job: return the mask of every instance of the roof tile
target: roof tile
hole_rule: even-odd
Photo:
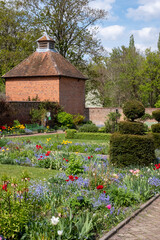
[[[50,76],[64,76],[74,78],[82,79],[86,80],[87,78],[78,70],[68,61],[61,55],[59,53],[51,51],[46,51],[48,52],[35,52],[12,69],[3,76],[5,78],[23,77]]]

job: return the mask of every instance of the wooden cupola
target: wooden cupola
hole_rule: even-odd
[[[37,40],[38,46],[39,47],[35,50],[38,52],[44,52],[51,51],[56,52],[54,48],[55,42],[51,37],[46,34],[46,35],[43,36]]]

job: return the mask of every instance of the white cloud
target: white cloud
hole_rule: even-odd
[[[105,40],[112,40],[114,41],[118,39],[123,33],[125,29],[125,27],[124,26],[116,25],[111,25],[113,26],[103,27],[99,26],[98,36],[102,39]]]
[[[155,28],[147,27],[137,30],[130,31],[132,32],[130,33],[133,34],[135,39],[135,46],[138,48],[136,49],[141,49],[143,51],[147,48],[151,48],[153,51],[157,49],[157,45],[159,34],[159,29]]]
[[[155,42],[157,38],[157,42],[158,41],[158,37],[159,31],[157,28],[146,27],[144,28],[143,28],[139,30],[133,30],[132,33],[135,37],[142,41],[147,42]]]
[[[116,1],[114,0],[94,0],[90,2],[89,5],[90,7],[99,9],[103,9],[107,11],[110,11],[112,8],[112,4]]]
[[[136,9],[130,8],[128,10],[127,17],[131,18],[135,20],[149,20],[151,19],[160,18],[160,1],[158,0],[140,0],[139,2],[140,6]]]

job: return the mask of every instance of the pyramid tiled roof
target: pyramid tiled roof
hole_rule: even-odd
[[[51,51],[46,51],[48,52],[35,52],[12,69],[3,76],[5,78],[29,77],[48,76],[64,76],[74,78],[82,79],[86,80],[87,78],[78,70],[68,61],[61,55],[59,53]]]

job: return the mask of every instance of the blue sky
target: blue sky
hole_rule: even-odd
[[[152,52],[153,51],[157,50],[157,45],[160,29],[160,0],[94,0],[89,4],[93,8],[98,8],[105,9],[108,13],[108,19],[97,23],[96,27],[98,27],[98,32],[97,36],[101,41],[104,46],[108,52],[111,52],[112,48],[116,47],[120,47],[123,45],[127,47],[129,43],[129,39],[132,34],[134,35],[135,43],[136,48],[143,52],[147,48],[151,48]]]

